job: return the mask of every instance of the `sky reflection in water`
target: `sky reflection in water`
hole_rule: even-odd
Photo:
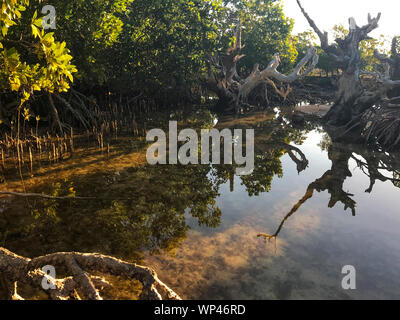
[[[87,159],[73,159],[60,164],[59,170],[42,171],[29,181],[29,190],[39,193],[65,195],[73,189],[77,195],[102,199],[98,201],[57,201],[39,200],[31,201],[29,208],[23,199],[3,200],[3,214],[0,218],[0,239],[5,247],[21,255],[33,257],[52,252],[68,251],[97,252],[148,265],[156,269],[161,279],[186,299],[370,299],[375,298],[400,299],[400,234],[400,189],[390,181],[370,183],[369,174],[380,179],[379,171],[367,170],[383,163],[393,167],[381,173],[390,176],[400,167],[398,154],[385,154],[369,151],[363,147],[331,143],[323,131],[318,129],[306,133],[273,120],[273,115],[257,115],[236,119],[220,120],[219,128],[241,128],[256,127],[256,157],[254,173],[250,176],[234,177],[232,166],[219,166],[210,171],[209,166],[150,166],[145,164],[145,145],[139,148],[131,138],[120,139],[110,159],[93,155]],[[354,265],[357,271],[357,291],[344,291],[341,286],[342,277],[341,270],[346,265]],[[296,145],[307,158],[309,165],[304,171],[304,163],[295,163]],[[256,237],[260,233],[277,236],[269,241]],[[134,298],[127,289],[121,298]],[[114,293],[122,292],[117,286]],[[293,151],[291,156],[283,150]],[[286,145],[290,140],[292,147]]]
[[[284,224],[276,240],[266,241],[256,235],[260,233],[274,234],[287,214],[299,200],[303,198],[309,185],[323,176],[332,165],[327,153],[318,146],[324,136],[321,132],[313,131],[307,135],[307,140],[300,146],[310,163],[308,169],[299,174],[288,155],[282,156],[283,178],[274,177],[271,191],[251,198],[239,178],[235,176],[234,189],[231,193],[229,182],[221,186],[217,204],[222,212],[222,224],[216,229],[197,227],[197,222],[192,219],[188,237],[175,252],[175,256],[165,254],[146,258],[146,263],[153,266],[159,273],[160,277],[186,298],[229,299],[400,299],[400,273],[400,190],[389,181],[376,183],[371,194],[365,192],[370,183],[369,179],[357,166],[355,160],[350,159],[348,167],[352,176],[345,180],[342,190],[355,195],[350,197],[356,202],[356,215],[352,216],[351,210],[344,211],[344,204],[339,202],[332,208],[327,208],[331,198],[328,192],[314,190],[313,194]],[[354,265],[357,271],[357,291],[344,291],[341,286],[342,277],[341,270],[344,265]],[[318,183],[317,189],[326,182]],[[335,186],[331,186],[334,192],[338,191]],[[327,179],[332,177],[328,172]]]

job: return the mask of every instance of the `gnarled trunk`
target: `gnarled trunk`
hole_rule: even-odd
[[[393,90],[400,87],[400,81],[393,80],[396,74],[400,75],[399,65],[400,61],[397,53],[397,41],[393,40],[393,57],[389,58],[376,52],[375,57],[382,62],[384,72],[363,72],[361,69],[361,62],[359,46],[361,41],[369,39],[368,34],[378,27],[381,14],[374,18],[368,15],[368,24],[362,27],[358,26],[354,18],[349,19],[350,28],[349,33],[344,39],[336,39],[334,44],[328,44],[328,33],[320,30],[301,5],[300,0],[296,0],[303,14],[320,39],[322,49],[334,59],[338,67],[343,71],[338,83],[339,88],[334,105],[324,119],[330,124],[336,126],[361,125],[360,119],[365,112],[372,108],[383,99],[387,98],[389,92],[397,93]],[[369,91],[361,85],[360,74],[368,74],[374,76],[379,84],[377,89],[373,91]]]
[[[359,47],[362,40],[370,39],[368,35],[371,31],[377,28],[381,16],[380,12],[375,19],[368,15],[368,24],[362,27],[358,26],[354,18],[349,19],[350,30],[348,35],[343,39],[336,39],[334,44],[328,44],[328,33],[320,30],[301,5],[300,0],[296,0],[303,14],[320,39],[321,43],[321,48],[334,59],[338,67],[343,71],[338,83],[339,88],[335,102],[330,112],[326,115],[325,120],[332,125],[344,125],[350,122],[362,112],[373,106],[375,99],[373,99],[371,93],[364,90],[361,84],[360,77],[362,72],[361,67],[361,60]],[[380,97],[383,92],[380,91],[373,94]],[[357,103],[361,103],[362,107],[357,109]]]
[[[362,27],[358,27],[354,18],[349,18],[350,30],[345,39],[336,39],[335,44],[328,44],[328,34],[320,31],[313,20],[309,16],[301,5],[300,0],[296,0],[303,14],[320,39],[322,49],[334,59],[339,67],[343,72],[339,82],[339,88],[335,104],[325,118],[327,123],[341,129],[345,133],[356,130],[367,142],[378,144],[381,148],[390,149],[400,147],[400,90],[400,67],[399,38],[394,38],[392,44],[392,56],[388,57],[375,51],[374,56],[380,63],[374,72],[369,72],[361,70],[359,45],[362,40],[370,39],[368,35],[371,31],[377,28],[381,13],[375,19],[368,15],[368,24]],[[366,89],[362,85],[359,77],[363,74],[374,77],[377,85],[372,89]]]
[[[271,85],[275,92],[285,100],[292,90],[289,84],[309,74],[314,69],[318,62],[319,57],[315,48],[311,47],[304,58],[300,61],[291,74],[285,75],[277,71],[280,64],[280,58],[279,54],[275,54],[273,59],[264,70],[260,70],[260,64],[255,64],[253,70],[249,76],[244,79],[240,77],[237,71],[237,64],[244,56],[241,52],[244,47],[241,43],[241,23],[239,23],[236,33],[236,40],[234,45],[221,59],[218,53],[210,54],[209,65],[209,71],[205,83],[208,89],[216,93],[219,99],[219,104],[224,112],[235,111],[237,114],[243,106],[247,105],[250,96],[256,88],[263,84],[267,84]],[[286,87],[279,87],[274,80],[282,84],[287,84]]]
[[[353,107],[356,100],[360,97],[362,90],[361,84],[356,70],[354,67],[349,70],[344,71],[342,75],[338,81],[338,92],[336,98],[335,104],[330,110],[325,117],[331,124],[339,124],[337,125],[348,123],[352,118],[354,112]]]

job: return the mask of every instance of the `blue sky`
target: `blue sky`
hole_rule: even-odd
[[[348,17],[355,17],[358,25],[361,26],[367,23],[367,16],[369,12],[375,17],[379,11],[383,14],[380,22],[380,27],[370,35],[377,38],[381,34],[392,37],[395,35],[400,35],[400,0],[309,0],[300,0],[303,6],[321,30],[330,31],[335,24],[343,24],[348,28]],[[310,28],[306,20],[303,16],[297,4],[296,0],[283,0],[285,14],[290,17],[295,19],[295,28],[294,33],[301,32]]]

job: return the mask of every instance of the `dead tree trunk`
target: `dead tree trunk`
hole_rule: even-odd
[[[260,70],[260,64],[255,64],[252,73],[246,78],[241,78],[237,71],[237,64],[245,55],[240,53],[244,47],[241,42],[242,28],[241,23],[239,23],[235,37],[235,43],[222,58],[218,53],[211,54],[209,61],[209,71],[205,82],[207,88],[217,94],[220,103],[223,107],[223,111],[227,112],[234,111],[238,113],[243,105],[246,105],[249,97],[257,87],[263,84],[267,84],[271,85],[275,92],[285,100],[292,90],[289,84],[307,75],[314,69],[318,62],[319,57],[315,48],[311,47],[304,58],[300,61],[291,74],[285,75],[277,71],[280,64],[280,58],[279,54],[275,54],[273,59],[264,70]],[[287,84],[286,88],[282,87],[278,87],[274,80],[282,84]]]
[[[349,33],[345,39],[336,39],[334,44],[328,44],[328,33],[320,30],[301,5],[300,0],[296,0],[303,14],[320,39],[322,49],[336,61],[338,67],[343,71],[338,83],[339,88],[334,105],[325,118],[328,124],[336,126],[340,126],[360,124],[359,120],[364,112],[373,107],[380,101],[387,97],[388,92],[400,86],[400,81],[396,81],[392,80],[392,75],[389,68],[394,65],[392,59],[386,57],[376,53],[376,57],[383,62],[385,72],[377,72],[373,74],[379,83],[378,89],[372,92],[364,89],[361,83],[360,76],[363,72],[361,69],[361,60],[359,46],[361,41],[369,39],[368,34],[378,27],[381,14],[374,18],[368,15],[368,24],[362,27],[358,27],[354,18],[349,19],[350,28]]]

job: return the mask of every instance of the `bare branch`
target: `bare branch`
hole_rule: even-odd
[[[235,35],[235,43],[227,52],[222,59],[219,59],[217,54],[210,55],[208,75],[205,83],[208,88],[216,93],[220,99],[228,104],[225,108],[228,110],[236,109],[237,113],[242,105],[246,105],[249,96],[260,84],[268,84],[272,86],[275,92],[285,100],[292,91],[292,87],[288,86],[279,88],[274,79],[281,83],[288,84],[300,79],[310,73],[318,63],[319,57],[315,48],[310,48],[305,56],[289,75],[284,75],[277,70],[280,64],[280,57],[278,53],[274,55],[274,57],[264,70],[260,71],[259,64],[255,64],[252,71],[249,76],[245,79],[240,78],[237,71],[237,64],[245,55],[240,53],[244,47],[241,42],[242,40],[242,25],[240,21],[237,27]]]
[[[378,13],[377,17],[373,18],[372,19],[371,14],[368,14],[368,24],[364,26],[361,28],[359,28],[365,32],[365,36],[367,35],[375,29],[379,27],[379,22],[381,17],[381,13]]]
[[[279,56],[277,53],[274,58],[266,69],[261,72],[262,76],[271,77],[281,82],[287,83],[291,83],[307,75],[314,70],[319,61],[319,57],[315,48],[311,47],[308,51],[304,58],[300,61],[293,71],[293,72],[288,75],[284,75],[277,71],[277,67],[279,66],[280,60]],[[303,73],[302,70],[307,64],[309,64],[307,68]]]
[[[291,83],[305,76],[311,72],[315,67],[318,63],[319,57],[315,48],[311,47],[308,51],[305,57],[300,61],[291,74],[287,75],[280,73],[277,69],[280,63],[280,59],[279,54],[275,54],[274,58],[269,64],[263,71],[259,71],[258,65],[255,65],[253,71],[250,75],[244,82],[240,88],[239,95],[239,99],[246,99],[249,94],[261,83],[267,83],[271,84],[272,80],[270,79],[272,78],[283,83]],[[275,84],[273,86],[276,92],[283,97],[286,98],[290,92],[284,92],[278,89]],[[307,63],[309,65],[305,71],[301,72]],[[292,90],[288,88],[287,90]]]
[[[322,48],[326,48],[329,46],[328,43],[328,33],[326,32],[321,32],[321,31],[317,26],[316,24],[311,18],[308,14],[303,7],[300,2],[300,0],[296,0],[298,5],[300,8],[304,16],[307,20],[310,25],[317,34],[320,39]]]
[[[296,0],[300,9],[307,20],[309,24],[317,34],[320,39],[321,43],[321,48],[328,54],[338,63],[345,66],[345,65],[354,61],[355,60],[352,52],[348,50],[349,45],[350,46],[358,45],[359,42],[363,40],[368,39],[368,34],[372,31],[378,27],[378,23],[381,17],[381,13],[380,12],[377,17],[373,18],[372,19],[370,13],[368,16],[368,24],[360,28],[353,17],[349,19],[350,31],[349,35],[344,39],[336,39],[337,45],[329,45],[327,32],[321,32],[321,31],[305,10],[301,4],[300,0]]]

